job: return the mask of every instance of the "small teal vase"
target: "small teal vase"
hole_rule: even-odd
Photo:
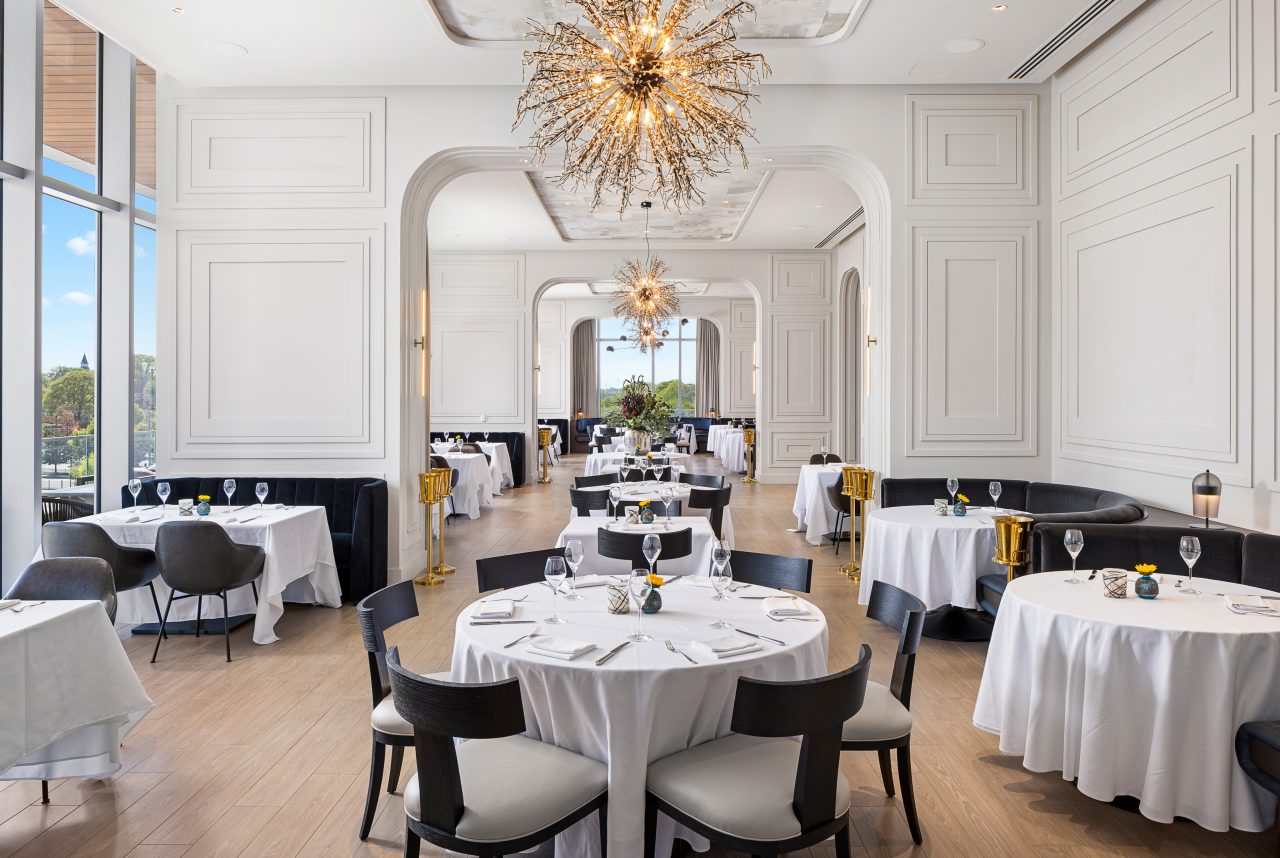
[[[644,614],[655,614],[661,610],[662,606],[662,599],[659,590],[653,588],[643,604],[641,609]]]
[[[953,506],[953,516],[962,517],[967,514],[967,506],[965,503],[957,501]]]
[[[211,511],[211,507],[209,501],[201,501],[196,508],[196,513],[200,516],[208,516]]]
[[[1138,577],[1135,582],[1134,587],[1135,594],[1140,598],[1145,599],[1155,599],[1159,593],[1159,582],[1149,574],[1145,574]]]

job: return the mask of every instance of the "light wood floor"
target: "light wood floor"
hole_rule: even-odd
[[[40,806],[38,782],[0,783],[0,857],[127,856],[134,858],[237,856],[393,856],[403,848],[403,814],[400,798],[384,794],[370,840],[362,843],[355,837],[364,799],[369,742],[368,668],[352,606],[337,610],[290,606],[276,628],[283,641],[266,647],[252,645],[248,626],[233,632],[233,664],[224,663],[222,638],[171,638],[162,648],[158,665],[148,664],[153,637],[130,638],[124,644],[156,707],[123,746],[124,769],[108,781],[55,781],[49,806]],[[1084,797],[1057,774],[1032,774],[998,751],[996,739],[970,724],[986,646],[924,640],[917,664],[913,755],[924,846],[913,847],[898,801],[884,797],[873,755],[844,755],[843,770],[854,787],[852,850],[855,856],[1244,856],[1272,855],[1274,834],[1210,833],[1185,820],[1168,826]],[[448,667],[455,614],[475,597],[474,558],[552,546],[567,516],[567,488],[581,468],[581,457],[569,457],[553,473],[556,483],[510,491],[476,521],[456,520],[446,533],[447,558],[460,569],[444,586],[418,589],[422,616],[393,637],[409,666],[424,672]],[[737,544],[741,549],[812,556],[815,561],[813,596],[831,623],[831,668],[846,667],[862,640],[874,648],[873,678],[886,681],[897,635],[865,619],[851,583],[839,575],[831,549],[817,550],[791,532],[794,486],[734,485],[733,512]],[[833,856],[830,843],[807,854]],[[714,471],[710,458],[701,456],[698,469]]]

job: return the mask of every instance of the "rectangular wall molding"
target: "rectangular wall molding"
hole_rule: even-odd
[[[809,254],[805,255],[776,255],[772,257],[771,301],[776,304],[811,303],[829,303],[831,292],[831,267],[829,254]]]
[[[760,372],[770,373],[771,389],[769,420],[771,424],[794,422],[812,423],[832,420],[829,352],[831,316],[829,312],[791,313],[776,311],[769,317],[771,328],[771,359],[762,363]]]
[[[728,335],[735,337],[742,336],[754,338],[756,334],[756,318],[755,301],[749,300],[729,300],[729,314]]]
[[[832,450],[832,445],[829,433],[822,431],[797,431],[784,430],[770,432],[769,439],[770,461],[773,467],[780,467],[798,470],[800,466],[807,465],[812,454],[819,453],[824,446]]]
[[[908,95],[907,112],[909,150],[908,199],[909,203],[974,205],[987,204],[1036,204],[1038,200],[1038,97],[1033,94],[952,94]]]
[[[570,409],[566,393],[567,370],[563,343],[559,342],[550,343],[544,340],[539,343],[539,387],[537,398],[539,416],[560,418],[569,413]]]
[[[446,424],[450,420],[478,421],[482,416],[489,421],[512,421],[520,418],[525,388],[520,369],[529,365],[521,358],[525,350],[524,317],[489,314],[457,314],[436,312],[432,318],[431,363],[431,415],[433,426]]]
[[[722,408],[733,414],[754,414],[757,398],[752,388],[753,352],[754,341],[746,340],[732,340],[727,343],[727,349],[722,349],[722,355],[728,355],[730,385],[728,403],[722,403]]]
[[[524,304],[524,256],[517,254],[461,254],[440,253],[431,255],[429,275],[433,302],[463,302],[488,301],[520,305]]]
[[[382,207],[385,203],[385,100],[380,98],[256,99],[193,99],[176,101],[176,126],[174,209],[253,208]]]

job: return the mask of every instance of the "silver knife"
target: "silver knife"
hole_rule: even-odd
[[[261,517],[260,515],[255,515],[241,520],[240,523],[246,523],[252,521]]]
[[[595,661],[595,666],[602,666],[623,649],[632,642],[629,640],[624,640],[623,642],[608,652],[603,656]]]
[[[470,620],[469,624],[473,626],[484,625],[507,624],[530,624],[538,621],[532,620],[497,619],[493,620]]]
[[[751,637],[771,642],[776,644],[785,646],[787,642],[753,632],[747,631],[737,627],[733,627],[735,631]]]

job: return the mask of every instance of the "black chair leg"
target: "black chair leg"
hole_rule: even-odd
[[[892,797],[895,795],[893,780],[890,750],[883,747],[877,751],[881,773],[885,791],[887,796]]]
[[[48,784],[48,780],[41,780],[41,803],[46,805],[50,803]]]
[[[606,803],[602,804],[598,811],[600,853],[602,857],[608,855],[607,815],[608,817],[608,805],[606,799]]]
[[[835,840],[836,854],[837,858],[851,858],[850,837],[849,825],[847,824],[843,828],[838,831],[835,836]]]
[[[416,834],[406,826],[406,839],[404,853],[404,858],[419,858],[420,850],[420,840]]]
[[[158,623],[162,620],[160,605],[159,607],[158,597],[154,588],[153,582],[148,582],[148,586],[152,597]]]
[[[376,813],[385,755],[385,745],[375,739],[373,743],[370,774],[367,795],[365,810],[359,833],[359,840],[367,839]],[[412,832],[408,830],[406,844],[406,855],[409,854],[409,842],[418,839]]]
[[[250,584],[255,603],[255,607],[258,603],[258,592],[256,586],[256,582],[250,582]]]
[[[907,818],[913,841],[917,844],[922,844],[922,834],[918,819],[914,796],[910,762],[910,751],[909,743],[898,749],[898,776],[901,787],[904,810]]]
[[[394,794],[400,777],[404,752],[404,746],[391,746],[391,760],[387,779],[386,792]]]
[[[656,846],[657,805],[651,797],[646,795],[645,808],[644,831],[644,858],[655,858]]]
[[[201,633],[202,601],[202,595],[197,595],[197,614],[195,626],[195,637],[198,639]]]
[[[231,663],[230,633],[227,594],[225,590],[220,594],[223,606],[224,628],[224,640],[226,651],[226,662]]]
[[[844,514],[838,510],[833,539],[833,553],[838,556],[842,530]]]
[[[163,616],[161,620],[160,632],[157,636],[156,643],[151,661],[154,664],[156,660],[161,641],[166,638],[165,629],[168,614],[174,598],[174,592],[171,590],[168,598]]]

